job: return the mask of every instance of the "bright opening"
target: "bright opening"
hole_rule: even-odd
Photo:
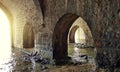
[[[79,51],[79,49],[74,47],[75,44],[78,43],[82,43],[80,44],[84,43],[82,44],[86,43],[85,33],[83,29],[80,27],[75,31],[75,36],[74,37],[75,43],[70,43],[68,46],[68,54],[69,56],[73,55],[75,51]]]
[[[85,34],[82,28],[78,28],[75,33],[75,43],[85,43]]]
[[[2,10],[1,8],[0,11],[0,67],[2,70],[3,68],[5,72],[6,72],[10,71],[8,70],[9,68],[5,66],[7,65],[4,65],[4,64],[9,62],[11,57],[11,41],[10,37],[11,39],[10,34],[10,24],[8,19],[6,15]],[[1,72],[1,69],[0,71]]]

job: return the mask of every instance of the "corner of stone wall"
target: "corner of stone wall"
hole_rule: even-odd
[[[52,35],[49,29],[45,27],[46,28],[41,28],[41,29],[35,36],[36,40],[35,38],[36,42],[35,40],[35,48],[38,52],[39,50],[39,52],[41,56],[41,57],[46,58],[52,60],[53,60],[53,54],[52,41]]]

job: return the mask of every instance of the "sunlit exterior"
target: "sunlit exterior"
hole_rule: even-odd
[[[82,28],[78,28],[75,33],[75,43],[84,43],[85,41],[85,34]]]
[[[6,15],[2,10],[1,8],[0,11],[0,68],[3,68],[2,71],[0,69],[0,72],[4,72],[8,72],[10,67],[8,66],[10,65],[4,65],[5,63],[9,63],[9,62],[11,58],[11,41],[10,37],[11,39],[10,34],[10,26],[9,21]]]

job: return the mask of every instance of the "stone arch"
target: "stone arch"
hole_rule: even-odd
[[[75,26],[70,30],[68,38],[70,39],[68,40],[70,44],[71,43],[75,43],[75,38],[74,40],[75,35],[75,31],[80,27],[76,25],[77,26]]]
[[[90,32],[86,32],[90,29],[89,28],[86,22],[80,17],[74,14],[69,13],[64,15],[59,19],[59,20],[56,25],[54,29],[53,36],[53,57],[56,61],[60,61],[63,60],[63,59],[68,57],[68,46],[67,42],[68,34],[70,30],[72,27],[73,26],[74,27],[73,23],[76,22],[83,22],[83,24],[79,26],[87,28],[85,30],[84,28],[85,33],[89,33]],[[91,31],[90,34],[90,38],[92,34],[91,35]],[[77,28],[76,26],[75,31]]]
[[[14,40],[13,27],[13,18],[12,14],[9,9],[0,2],[0,7],[4,12],[7,16],[10,23],[10,27],[11,31],[10,29],[11,37],[11,41],[12,45],[11,43],[12,47],[14,47]]]
[[[67,49],[68,45],[67,47],[67,39],[69,30],[72,25],[72,23],[79,17],[77,15],[71,14],[66,14],[60,18],[56,25],[54,29],[53,36],[53,58],[57,60],[56,61],[66,58],[68,54]]]
[[[73,23],[70,29],[71,32],[73,28],[76,26],[78,26],[78,28],[76,28],[76,31],[78,28],[81,28],[84,32],[85,33],[85,37],[86,39],[85,39],[89,46],[94,46],[94,41],[93,41],[93,38],[89,27],[87,24],[81,17],[78,17]],[[75,34],[75,33],[72,33]],[[75,32],[75,31],[74,32]]]
[[[23,35],[23,48],[34,48],[35,42],[34,44],[35,40],[34,42],[35,38],[34,35],[34,30],[32,26],[33,25],[27,24],[24,26]]]

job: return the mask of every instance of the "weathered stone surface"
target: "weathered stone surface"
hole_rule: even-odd
[[[106,60],[102,60],[103,63],[105,63],[107,64],[102,66],[106,66],[109,64],[113,65],[111,62],[113,62],[114,61],[117,67],[119,67],[119,59],[116,60],[115,58],[119,58],[119,54],[116,49],[119,49],[120,47],[120,23],[120,0],[33,0],[0,0],[0,4],[1,3],[7,8],[8,8],[11,13],[12,13],[13,17],[14,39],[14,46],[17,47],[22,47],[23,45],[23,32],[25,24],[27,24],[29,23],[33,28],[35,32],[35,40],[34,40],[36,45],[40,46],[41,47],[36,47],[40,50],[42,46],[45,48],[45,54],[48,50],[49,51],[54,54],[57,60],[58,59],[63,58],[67,56],[67,37],[64,37],[64,34],[68,35],[67,31],[66,33],[65,30],[66,28],[69,29],[71,25],[69,25],[70,23],[71,17],[67,17],[67,19],[63,19],[63,21],[61,21],[60,20],[63,15],[71,13],[77,16],[79,16],[85,20],[90,29],[94,40],[94,44],[96,48],[103,48],[107,49],[105,51],[108,55],[103,54],[105,53],[99,52],[98,52],[97,56],[100,57],[110,60],[111,60],[110,63],[105,61]],[[49,31],[48,34],[50,31],[50,36],[47,36],[45,41],[42,42],[43,43],[45,42],[46,44],[41,44],[42,39],[40,34],[38,33],[46,33],[42,27],[41,24],[45,24]],[[60,21],[61,23],[62,24],[63,22],[65,27],[64,27],[59,24],[56,24]],[[62,32],[60,36],[59,31],[61,31]],[[66,45],[64,46],[63,44],[62,46],[62,42]],[[110,54],[114,56],[111,58]],[[114,50],[110,50],[111,47]],[[97,59],[99,63],[99,58],[97,58]],[[52,46],[48,47],[50,43],[50,45]],[[57,47],[58,47],[56,50],[54,49]],[[50,51],[52,49],[54,51]],[[58,29],[58,30],[55,29],[59,28]]]
[[[24,27],[26,24],[30,24],[33,28],[35,32],[36,33],[37,33],[39,29],[41,24],[42,24],[43,20],[42,18],[42,14],[41,14],[39,6],[37,8],[36,5],[33,0],[18,0],[20,1],[16,0],[0,0],[0,4],[1,2],[11,13],[13,17],[13,25],[12,29],[13,27],[13,31],[14,35],[13,33],[14,39],[14,47],[17,47],[22,48],[23,46],[23,33]]]
[[[118,55],[120,55],[119,51],[120,51],[119,49],[110,48],[108,49],[98,49],[97,51],[96,58],[97,64],[99,68],[107,68],[115,70],[113,69],[117,68],[120,68],[120,62],[119,64],[120,60],[120,56]]]

